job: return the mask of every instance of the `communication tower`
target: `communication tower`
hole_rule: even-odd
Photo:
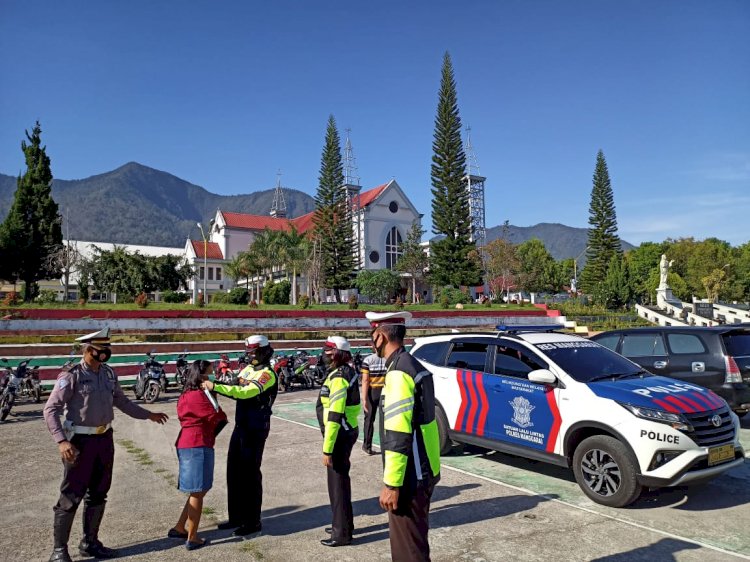
[[[285,218],[286,216],[287,209],[282,186],[281,183],[281,169],[277,173],[277,184],[274,193],[274,197],[271,208],[270,213],[271,216],[277,218]]]
[[[468,173],[465,177],[469,199],[471,227],[471,240],[475,242],[479,248],[484,246],[486,237],[485,218],[485,182],[486,178],[480,175],[478,160],[474,151],[470,135],[471,131],[471,127],[466,127],[466,152],[468,164]]]

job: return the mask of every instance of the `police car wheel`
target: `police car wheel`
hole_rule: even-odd
[[[452,452],[454,444],[453,443],[449,436],[449,427],[446,415],[440,406],[436,406],[435,410],[436,422],[438,430],[440,453],[441,456],[447,456]]]
[[[624,444],[616,438],[606,435],[596,435],[586,439],[576,448],[573,458],[573,468],[576,480],[583,491],[588,497],[597,503],[611,507],[624,507],[636,500],[640,495],[642,489],[637,480],[637,467],[635,459]]]

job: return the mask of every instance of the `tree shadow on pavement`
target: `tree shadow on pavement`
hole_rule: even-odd
[[[634,549],[630,551],[602,557],[592,560],[592,562],[636,562],[640,561],[647,562],[658,560],[663,562],[676,561],[675,553],[685,550],[696,549],[702,548],[697,544],[670,538],[665,538],[654,544]]]

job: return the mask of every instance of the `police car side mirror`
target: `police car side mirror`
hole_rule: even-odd
[[[533,382],[550,385],[556,384],[557,379],[553,373],[547,369],[538,369],[528,373],[528,379]]]

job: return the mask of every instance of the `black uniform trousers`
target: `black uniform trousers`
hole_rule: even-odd
[[[363,449],[371,449],[372,445],[374,424],[376,414],[379,408],[380,399],[382,391],[382,387],[369,387],[366,399],[370,410],[365,412],[363,425],[364,439]]]
[[[63,462],[64,474],[60,490],[61,494],[57,503],[53,509],[56,513],[75,513],[81,501],[85,498],[85,505],[91,507],[104,505],[111,485],[114,455],[113,433],[111,429],[100,435],[75,434],[71,440],[71,444],[80,452],[73,463]]]
[[[430,562],[430,552],[428,538],[430,501],[436,483],[435,479],[429,481],[420,481],[411,489],[400,489],[397,511],[389,512],[389,529],[391,552],[393,562]]]
[[[256,428],[252,427],[235,426],[228,448],[227,467],[228,519],[232,524],[253,526],[261,524],[262,486],[261,464],[265,445],[270,429],[270,419],[264,425]]]
[[[351,452],[360,432],[356,428],[348,431],[339,430],[332,454],[332,467],[327,467],[327,480],[329,497],[332,510],[332,527],[331,538],[338,541],[347,542],[352,540],[353,530],[353,512],[351,499],[350,460]]]

